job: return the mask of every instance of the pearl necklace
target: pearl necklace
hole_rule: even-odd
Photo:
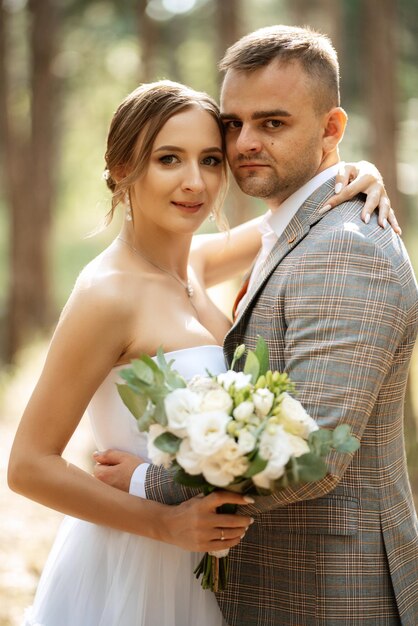
[[[115,239],[118,239],[151,265],[153,266],[162,272],[168,275],[172,278],[176,280],[184,288],[189,299],[191,299],[194,295],[194,291],[193,287],[189,278],[188,277],[186,282],[182,281],[178,276],[154,262],[145,255],[139,250],[133,246],[127,241],[119,236]]]

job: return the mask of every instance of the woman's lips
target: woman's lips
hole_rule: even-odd
[[[177,207],[181,209],[181,210],[189,213],[193,213],[198,212],[201,207],[203,206],[203,202],[197,202],[193,203],[189,202],[178,202],[172,201],[172,204]]]

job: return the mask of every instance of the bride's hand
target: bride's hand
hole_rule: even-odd
[[[397,221],[396,217],[385,189],[382,177],[378,169],[371,163],[367,161],[360,161],[356,163],[342,163],[339,171],[336,177],[335,189],[336,193],[327,202],[326,206],[323,207],[322,212],[326,212],[332,208],[354,197],[359,193],[364,193],[366,196],[365,204],[361,214],[362,220],[368,223],[371,215],[378,207],[378,222],[380,226],[384,228],[388,222],[392,227],[394,231],[400,235],[402,232]]]
[[[105,450],[107,451],[93,453],[93,458],[96,463],[93,470],[93,474],[96,478],[109,485],[117,488],[128,493],[133,472],[143,461],[143,459],[135,455],[119,450]]]
[[[255,501],[243,495],[225,491],[217,491],[207,496],[197,496],[180,504],[168,507],[167,514],[161,521],[161,540],[178,546],[189,551],[205,552],[230,548],[238,544],[253,521],[251,517],[238,514],[218,514],[216,510],[223,504],[228,503],[244,505]]]

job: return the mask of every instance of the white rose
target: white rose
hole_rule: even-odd
[[[187,473],[192,475],[196,475],[200,474],[202,470],[201,465],[201,457],[192,450],[189,440],[186,437],[182,442],[176,456],[177,461],[181,466]]]
[[[158,448],[154,444],[154,440],[160,435],[166,432],[166,429],[159,424],[152,424],[149,429],[148,434],[148,438],[147,445],[148,455],[154,465],[163,465],[167,470],[170,466],[174,457],[168,453],[164,452]]]
[[[228,423],[231,419],[229,415],[221,411],[212,411],[210,412],[200,413],[194,416],[194,419],[190,421],[188,428],[188,433],[191,447],[198,455],[208,456],[217,453],[227,441],[228,437],[226,430]]]
[[[234,418],[238,421],[245,422],[253,415],[254,410],[254,406],[253,402],[249,401],[244,401],[237,406],[233,411]]]
[[[215,411],[221,411],[229,414],[233,404],[232,399],[228,393],[222,388],[218,387],[217,389],[213,389],[204,394],[202,400],[200,409],[202,412]]]
[[[217,379],[218,383],[222,385],[227,391],[233,383],[235,385],[235,389],[238,390],[242,389],[249,385],[251,380],[251,374],[245,374],[242,372],[236,372],[232,370],[229,370],[226,372],[218,375]]]
[[[292,451],[288,435],[284,430],[282,426],[272,425],[264,430],[260,438],[259,455],[269,461],[263,471],[252,477],[253,481],[256,485],[265,489],[269,489],[273,488],[273,481],[279,478],[283,475],[285,467],[290,458]]]
[[[292,452],[292,455],[296,458],[310,451],[309,447],[307,443],[304,438],[287,433],[287,437],[288,437]]]
[[[262,488],[272,490],[274,486],[274,481],[281,477],[284,473],[284,470],[286,463],[284,463],[278,458],[273,458],[269,460],[267,465],[263,471],[257,474],[252,477],[254,484]]]
[[[237,449],[231,455],[232,447],[226,444],[218,453],[202,460],[202,472],[206,480],[214,486],[223,487],[228,486],[238,476],[244,474],[248,467],[248,459],[238,455]]]
[[[194,392],[199,394],[203,394],[211,390],[220,388],[220,386],[215,379],[211,378],[207,376],[196,375],[187,383],[187,388]]]
[[[259,417],[263,417],[267,416],[270,411],[272,407],[274,398],[274,394],[268,389],[264,388],[260,388],[255,391],[253,395],[253,402],[255,406],[256,413]]]
[[[168,430],[179,437],[184,437],[187,433],[187,429],[191,416],[199,411],[200,403],[200,397],[196,394],[187,388],[179,388],[168,394],[164,402],[168,423]]]
[[[256,439],[253,434],[246,430],[241,430],[238,435],[238,444],[239,450],[241,454],[246,454],[254,449],[256,443]]]
[[[278,415],[280,422],[288,433],[307,439],[311,432],[318,430],[318,425],[309,415],[299,401],[295,399],[287,393],[285,393],[280,406],[280,413]]]
[[[279,425],[273,425],[266,427],[261,436],[259,447],[259,454],[264,460],[279,459],[285,465],[288,461],[292,453],[288,436],[283,427]]]

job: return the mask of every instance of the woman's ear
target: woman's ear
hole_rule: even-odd
[[[335,107],[326,114],[326,117],[324,123],[323,146],[324,153],[328,153],[337,148],[338,144],[342,140],[346,126],[348,117],[344,109],[340,107]]]
[[[119,165],[114,167],[111,173],[112,175],[113,180],[117,183],[118,183],[125,178],[128,174],[127,166],[125,165]]]

